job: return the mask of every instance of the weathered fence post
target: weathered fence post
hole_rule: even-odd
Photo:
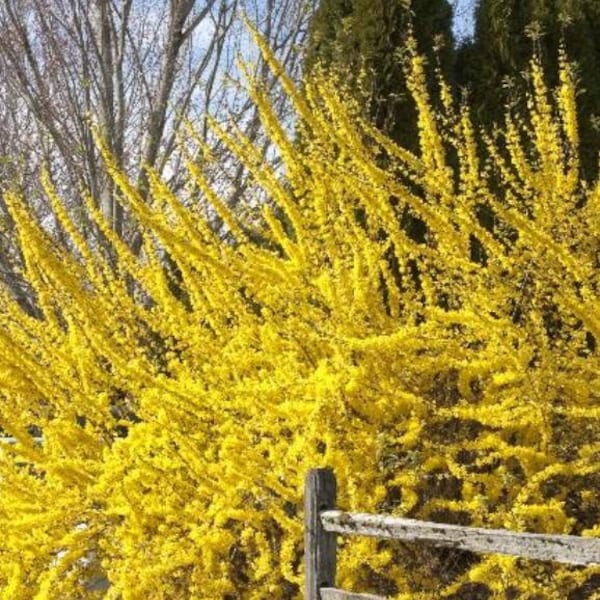
[[[320,517],[320,512],[327,510],[334,510],[336,502],[336,479],[332,469],[313,469],[308,472],[305,483],[305,496],[304,500],[305,524],[305,600],[321,600],[320,587],[334,587],[336,570],[336,534],[327,532],[323,528]]]

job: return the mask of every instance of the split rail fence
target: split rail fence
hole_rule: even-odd
[[[385,600],[379,596],[349,592],[335,587],[336,572],[337,534],[353,535],[425,543],[435,546],[452,548],[474,552],[503,554],[529,559],[560,562],[575,565],[600,565],[600,538],[587,538],[578,536],[533,534],[436,523],[376,514],[348,513],[336,509],[336,479],[332,469],[312,469],[307,474],[305,488],[305,600]]]

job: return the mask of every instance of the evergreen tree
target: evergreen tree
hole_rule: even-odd
[[[306,62],[307,71],[319,63],[327,67],[341,68],[347,75],[349,87],[378,128],[405,147],[415,150],[418,145],[415,107],[406,87],[401,54],[408,31],[412,27],[420,51],[433,65],[439,61],[443,73],[449,77],[453,64],[452,8],[446,0],[354,0],[322,0],[313,20]]]
[[[600,45],[594,31],[600,26],[600,2],[596,0],[479,0],[476,13],[475,39],[459,48],[457,60],[457,81],[470,88],[471,102],[476,120],[481,124],[489,126],[502,121],[507,104],[513,104],[519,109],[523,108],[526,83],[523,73],[527,72],[533,51],[539,52],[549,82],[555,83],[558,75],[558,57],[560,44],[564,41],[568,56],[577,66],[580,96],[578,101],[582,167],[586,178],[592,178],[597,172],[597,153],[600,146],[600,132],[595,124],[600,112]]]

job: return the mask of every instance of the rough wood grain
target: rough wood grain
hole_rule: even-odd
[[[336,480],[332,469],[312,469],[307,474],[305,486],[305,600],[321,600],[320,588],[325,587],[331,587],[335,586],[336,561],[336,534],[325,531],[319,514],[323,511],[334,509],[336,501]]]
[[[388,516],[357,513],[350,513],[335,510],[321,512],[321,520],[326,531],[344,534],[429,543],[434,545],[485,553],[495,553],[531,559],[553,561],[576,565],[600,564],[600,538],[588,538],[576,536],[534,534],[442,524]]]
[[[383,597],[369,594],[354,593],[334,588],[321,588],[321,600],[385,600]]]

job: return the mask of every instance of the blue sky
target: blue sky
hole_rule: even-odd
[[[460,39],[471,36],[473,32],[474,22],[474,14],[475,0],[455,0],[451,3],[454,5],[455,16],[454,23],[454,32],[457,39]]]

